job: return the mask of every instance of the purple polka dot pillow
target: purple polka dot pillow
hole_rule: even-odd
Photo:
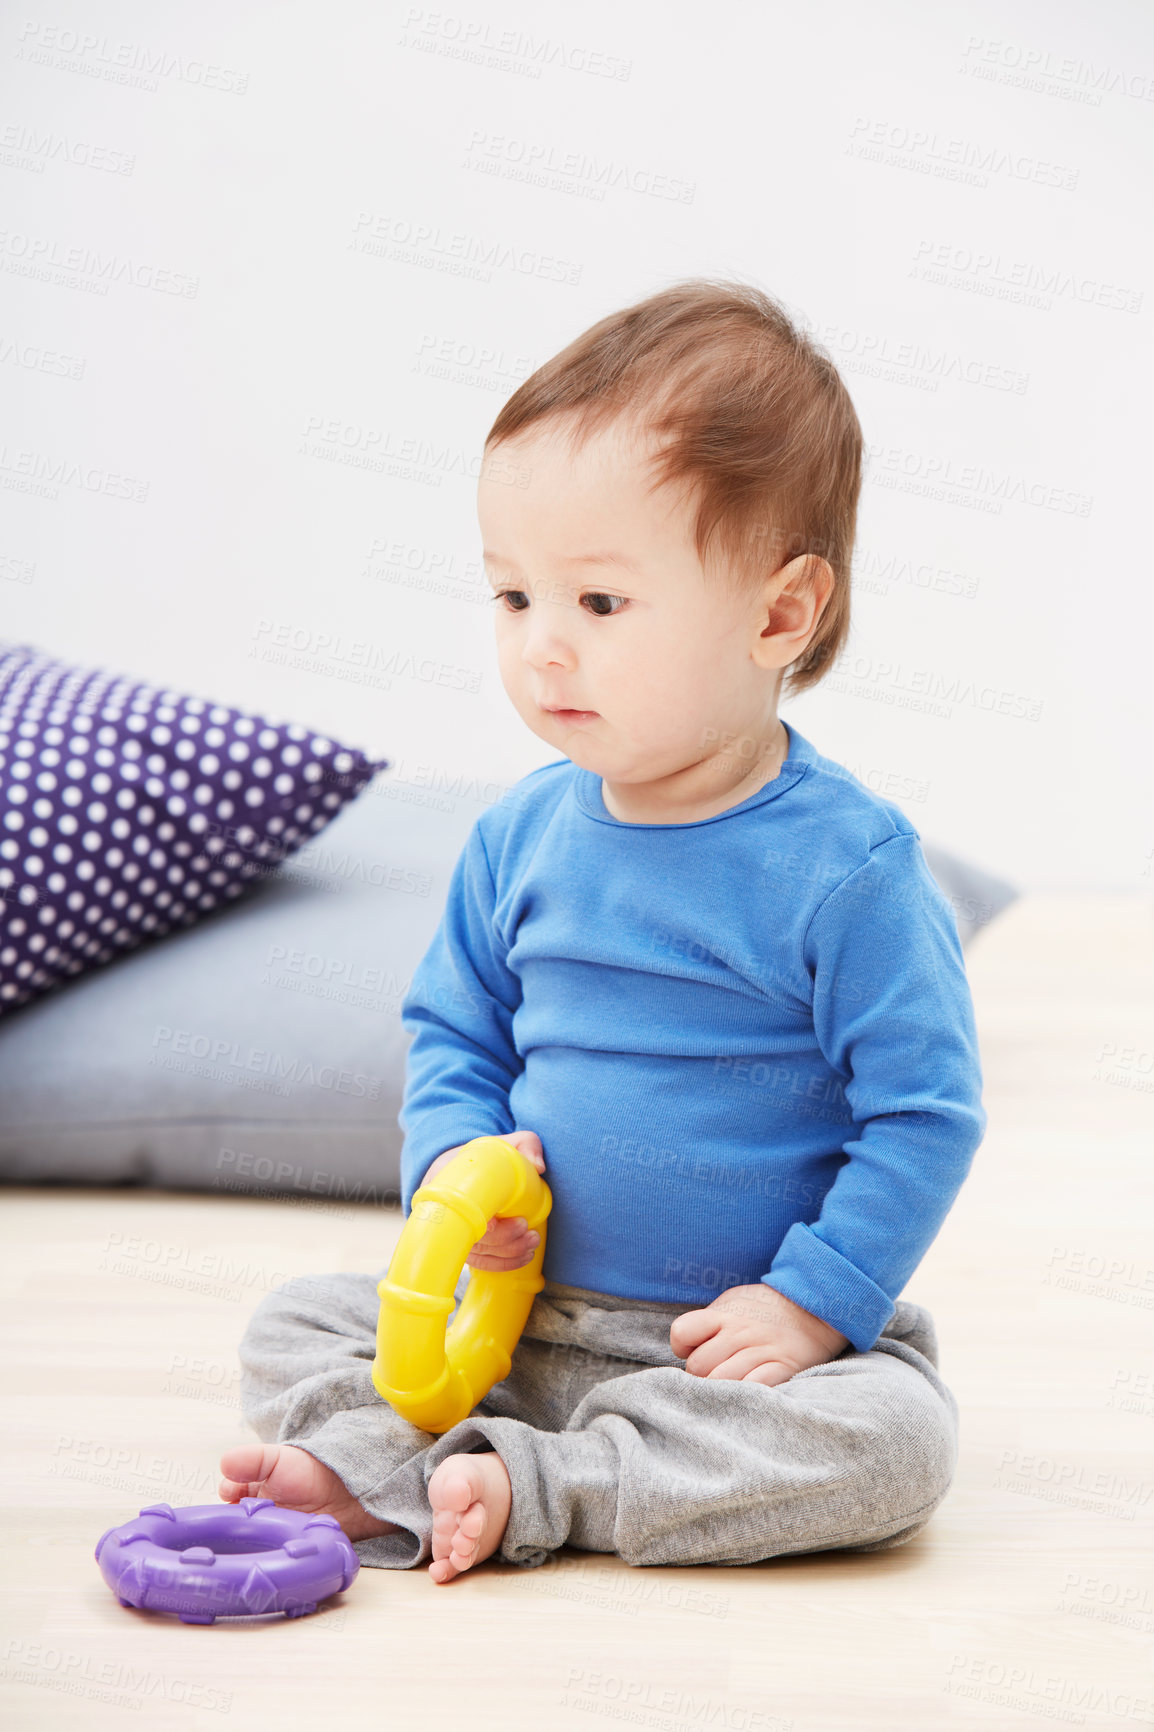
[[[253,880],[270,872],[330,821],[390,760],[374,760],[296,724],[285,724],[106,672],[67,665],[27,645],[0,644],[0,1016],[51,988],[177,927],[185,927],[239,896]]]

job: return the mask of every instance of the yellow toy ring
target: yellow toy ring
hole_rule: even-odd
[[[380,1307],[372,1382],[383,1399],[413,1424],[432,1433],[444,1433],[465,1418],[488,1391],[509,1373],[512,1353],[525,1326],[535,1296],[545,1285],[541,1269],[545,1246],[545,1223],[553,1201],[548,1187],[529,1159],[504,1139],[492,1136],[473,1139],[413,1195],[412,1207],[379,1290]],[[523,1217],[541,1235],[531,1262],[509,1271],[469,1270],[470,1279],[452,1324],[446,1333],[445,1321],[454,1306],[454,1291],[469,1253],[494,1215]]]

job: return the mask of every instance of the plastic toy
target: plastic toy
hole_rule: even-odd
[[[544,1286],[545,1222],[552,1205],[550,1190],[531,1162],[513,1145],[498,1137],[480,1137],[471,1141],[413,1195],[412,1206],[384,1279],[379,1284],[380,1311],[372,1379],[377,1392],[400,1414],[425,1431],[441,1434],[465,1418],[495,1383],[509,1374],[512,1353],[527,1321],[534,1297]],[[445,1327],[466,1258],[494,1215],[520,1216],[541,1235],[531,1262],[509,1272],[470,1269],[468,1284],[450,1328]]]
[[[117,1595],[121,1605],[176,1613],[184,1624],[211,1624],[219,1617],[280,1612],[293,1619],[315,1611],[320,1601],[349,1587],[360,1570],[356,1553],[334,1517],[284,1509],[269,1499],[245,1497],[237,1505],[217,1504],[173,1508],[163,1503],[143,1508],[135,1519],[103,1533],[94,1551],[103,1577]]]

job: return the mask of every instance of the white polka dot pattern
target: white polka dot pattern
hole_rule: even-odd
[[[327,824],[390,760],[374,760],[295,724],[273,724],[259,717],[97,670],[66,665],[26,645],[0,645],[0,1016],[66,980],[175,927],[186,926],[240,895],[257,875],[266,875]]]

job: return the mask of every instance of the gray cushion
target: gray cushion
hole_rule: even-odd
[[[1019,895],[1018,890],[1010,883],[948,852],[922,840],[922,848],[928,867],[951,904],[963,947],[967,946],[981,929]]]
[[[176,1188],[292,1192],[304,1196],[398,1198],[401,1135],[397,1123],[407,1041],[399,1016],[401,998],[439,920],[454,862],[483,803],[476,798],[447,801],[450,811],[404,801],[414,790],[393,783],[382,774],[316,839],[240,901],[201,920],[196,927],[147,945],[5,1017],[0,1033],[0,1173],[6,1180],[145,1184]]]
[[[385,772],[274,877],[193,927],[142,947],[8,1015],[0,1028],[0,1176],[11,1182],[114,1184],[388,1201],[399,1199],[400,1109],[408,1038],[400,1024],[400,1002],[438,923],[457,856],[485,802],[477,796],[443,798],[439,806]],[[925,847],[927,860],[955,909],[964,943],[1016,893],[1011,886],[936,848]]]

